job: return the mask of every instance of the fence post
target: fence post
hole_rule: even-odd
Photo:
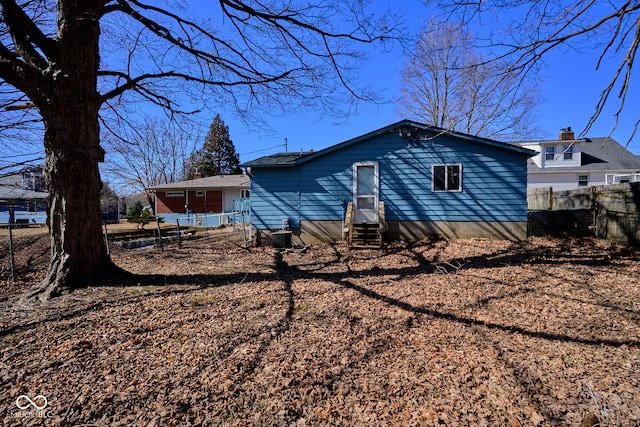
[[[110,258],[109,238],[108,235],[107,226],[106,222],[103,222],[104,232],[105,239],[105,243],[107,254],[108,257]]]
[[[159,243],[162,251],[164,251],[163,241],[162,238],[160,224],[160,219],[158,218],[156,218],[157,227],[157,231],[159,239]]]
[[[178,246],[180,249],[182,245],[181,236],[181,232],[180,227],[179,220],[180,219],[176,218],[177,231],[178,239]]]
[[[11,204],[9,204],[9,221],[8,226],[9,238],[10,260],[10,264],[12,283],[14,284],[16,283],[15,270],[15,264],[13,246],[12,230],[14,211],[14,206]]]
[[[247,248],[246,247],[248,246],[248,242],[246,233],[245,220],[244,215],[244,211],[241,211],[241,228],[243,236],[243,247]]]

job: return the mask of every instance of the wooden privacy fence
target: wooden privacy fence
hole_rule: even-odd
[[[595,235],[615,241],[627,242],[636,244],[640,243],[640,182],[610,185],[584,188],[574,190],[554,191],[550,187],[532,189],[528,190],[527,196],[529,212],[529,235],[571,233],[584,233],[585,229],[590,231]]]

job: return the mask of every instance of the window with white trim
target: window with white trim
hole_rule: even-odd
[[[195,196],[198,197],[204,197],[204,192],[203,190],[199,190],[195,192]]]
[[[554,160],[555,156],[555,146],[549,146],[545,147],[545,160]]]
[[[563,159],[566,160],[572,160],[573,158],[573,145],[569,145],[571,146],[564,146],[563,149]]]
[[[432,178],[433,176],[432,189],[435,192],[457,192],[462,191],[462,164],[447,164],[445,165],[432,165]]]
[[[589,175],[587,174],[583,175],[578,175],[578,185],[579,187],[583,187],[588,186],[589,180]]]
[[[184,197],[184,191],[168,191],[165,193],[166,197]]]

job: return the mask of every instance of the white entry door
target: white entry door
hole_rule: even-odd
[[[378,166],[378,162],[359,162],[353,164],[353,194],[354,216],[354,222],[378,222],[379,183]]]

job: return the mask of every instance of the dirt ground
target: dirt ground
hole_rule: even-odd
[[[255,426],[316,425],[574,426],[586,425],[639,426],[640,420],[640,255],[635,249],[599,240],[534,238],[523,242],[472,240],[424,240],[414,244],[394,243],[381,250],[350,250],[344,245],[321,245],[295,250],[277,251],[271,248],[241,248],[239,233],[210,232],[206,238],[164,248],[126,251],[112,246],[114,262],[140,277],[140,284],[102,284],[41,304],[19,299],[19,294],[42,278],[48,255],[48,239],[36,233],[17,237],[18,284],[9,283],[6,230],[0,230],[0,307],[0,421],[7,426]]]

